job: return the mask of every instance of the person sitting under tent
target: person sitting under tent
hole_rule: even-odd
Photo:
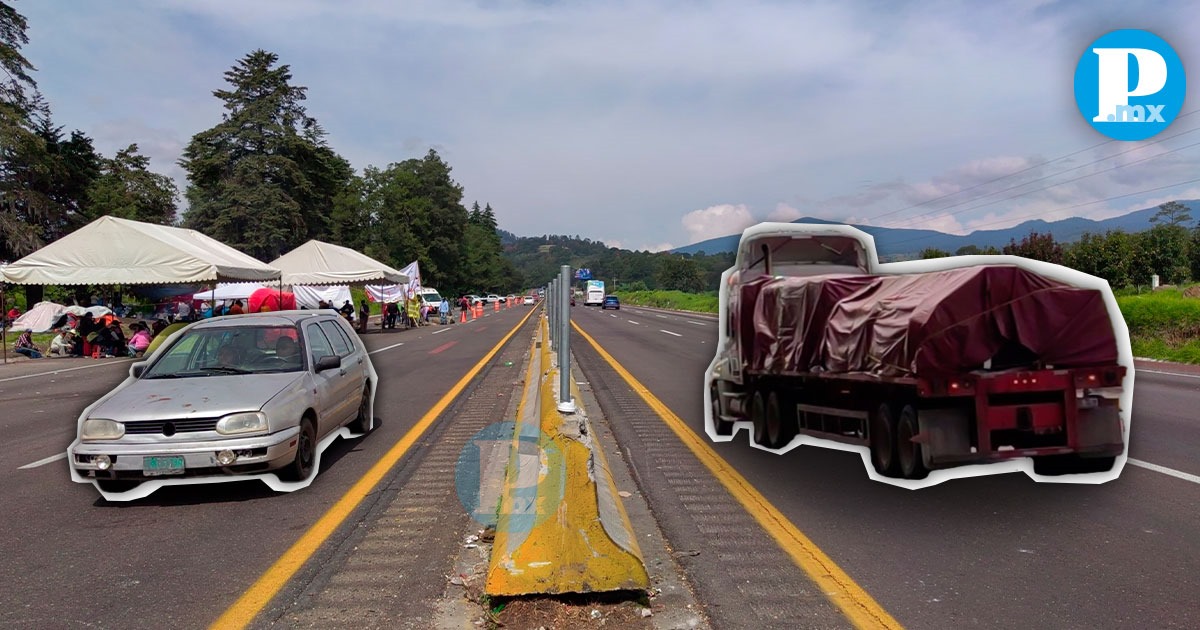
[[[74,354],[74,331],[69,328],[63,328],[53,339],[50,344],[49,351],[49,355],[53,357],[66,357]]]
[[[135,323],[130,326],[133,333],[128,342],[128,345],[133,356],[138,357],[143,356],[146,350],[149,346],[152,340],[149,330],[142,324]]]
[[[18,338],[14,344],[14,351],[17,353],[32,359],[38,359],[43,358],[41,351],[32,341],[32,329],[26,328],[22,334]]]

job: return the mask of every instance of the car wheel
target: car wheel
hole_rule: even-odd
[[[301,422],[295,459],[286,468],[281,471],[280,476],[288,481],[301,481],[308,478],[312,471],[316,458],[316,449],[317,445],[316,432],[311,418],[306,416]]]
[[[368,386],[364,388],[357,416],[354,421],[350,424],[350,429],[358,433],[368,433],[371,429],[371,422],[370,413],[371,409],[370,400],[370,390]]]

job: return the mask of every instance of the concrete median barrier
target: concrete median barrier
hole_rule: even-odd
[[[607,592],[649,588],[649,579],[640,548],[618,494],[600,444],[596,444],[584,409],[568,415],[558,411],[558,368],[548,345],[548,325],[544,319],[532,349],[523,398],[519,406],[513,444],[499,507],[495,538],[484,591],[494,596]]]

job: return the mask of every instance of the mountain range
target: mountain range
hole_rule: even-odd
[[[966,235],[958,235],[925,229],[891,228],[863,225],[852,225],[872,235],[880,258],[914,257],[928,247],[953,253],[961,247],[972,245],[982,248],[990,246],[1000,248],[1015,240],[1019,242],[1032,232],[1052,235],[1058,242],[1073,242],[1085,233],[1102,233],[1112,230],[1131,232],[1143,231],[1153,226],[1150,220],[1158,210],[1157,206],[1098,221],[1081,217],[1072,217],[1056,221],[1030,220],[1008,228],[992,230],[979,230]],[[711,254],[735,251],[740,239],[740,233],[707,240],[670,250],[673,253],[693,254],[699,252]],[[1192,211],[1193,218],[1200,218],[1200,200],[1179,200]],[[792,222],[799,223],[833,224],[839,222],[805,216]]]

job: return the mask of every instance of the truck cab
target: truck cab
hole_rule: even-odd
[[[872,274],[877,264],[871,237],[855,228],[815,224],[765,223],[745,230],[720,300],[725,304],[723,358],[719,361],[721,370],[735,381],[740,381],[741,365],[737,357],[742,356],[739,340],[753,338],[753,322],[739,320],[742,302],[752,303],[757,296],[758,285],[762,280],[777,277],[815,276],[829,274]]]

